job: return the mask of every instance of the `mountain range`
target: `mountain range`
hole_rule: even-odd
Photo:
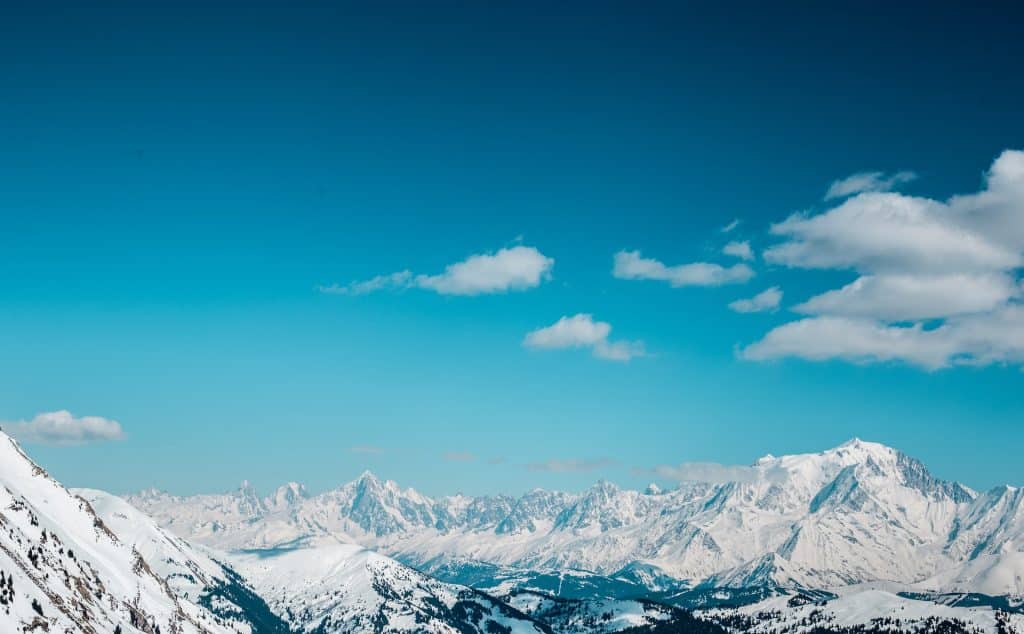
[[[854,440],[822,453],[761,458],[733,482],[687,482],[673,489],[625,490],[605,481],[579,493],[532,490],[520,496],[430,497],[367,473],[339,488],[314,495],[292,482],[263,497],[246,483],[230,493],[180,497],[149,489],[123,499],[102,491],[64,488],[0,431],[0,632],[169,633],[482,633],[823,632],[1024,632],[1024,493],[1010,486],[981,492],[933,477],[920,462],[884,445]]]
[[[671,490],[631,491],[603,481],[580,493],[534,490],[517,497],[501,496],[431,498],[368,473],[338,488],[311,497],[300,484],[289,483],[263,499],[246,484],[231,494],[179,497],[152,490],[128,497],[130,502],[156,519],[161,526],[189,540],[226,550],[274,548],[307,544],[324,537],[334,537],[390,555],[407,564],[454,580],[489,573],[579,571],[660,591],[709,587],[778,587],[794,589],[827,589],[865,583],[893,583],[931,592],[974,592],[995,595],[1024,595],[1024,490],[1007,486],[981,492],[933,477],[922,463],[888,446],[855,440],[821,453],[761,458],[751,467],[745,480],[722,483],[690,482]]]

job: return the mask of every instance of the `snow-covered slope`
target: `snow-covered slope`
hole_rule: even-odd
[[[291,624],[296,631],[360,634],[364,632],[462,634],[502,632],[509,634],[534,634],[550,632],[548,628],[494,598],[466,587],[444,583],[356,545],[326,540],[297,548],[232,553],[232,561],[278,614]]]
[[[344,633],[533,634],[550,632],[549,628],[488,595],[466,587],[445,583],[413,570],[389,558],[330,538],[301,548],[238,552],[229,555],[238,568],[224,562],[229,556],[192,545],[157,526],[153,520],[122,499],[98,490],[69,491],[31,461],[11,438],[0,435],[0,633],[29,631],[98,634],[142,632],[149,634],[288,634],[292,632]],[[241,491],[231,512],[242,514],[284,508],[302,499],[301,488],[290,485],[265,501]]]
[[[224,633],[249,630],[244,627],[236,628],[196,604],[179,599],[131,542],[123,540],[106,525],[83,498],[77,497],[33,463],[13,440],[0,432],[0,599],[0,632],[67,632],[91,634],[122,632]]]
[[[154,573],[166,581],[169,588],[181,599],[200,604],[239,631],[251,630],[258,634],[287,633],[290,628],[280,618],[273,614],[261,597],[231,568],[209,554],[160,528],[148,517],[120,498],[105,492],[91,489],[73,489],[74,493],[87,501],[104,523],[120,539],[142,555]]]
[[[728,626],[733,631],[748,634],[804,634],[828,632],[891,632],[905,634],[967,633],[972,634],[1015,634],[1024,631],[1024,616],[997,611],[983,607],[964,607],[941,605],[932,602],[909,599],[884,590],[859,588],[826,603],[807,602],[791,596],[779,596],[734,610],[710,610],[697,613],[700,618]]]
[[[647,578],[734,587],[763,586],[830,588],[868,582],[894,582],[934,591],[971,590],[995,594],[1024,593],[1024,493],[1009,487],[979,494],[962,485],[938,480],[919,462],[894,449],[857,439],[820,453],[761,458],[751,469],[752,477],[735,483],[687,483],[673,490],[628,491],[604,481],[579,494],[534,490],[518,498],[454,496],[434,499],[365,473],[355,481],[316,496],[274,494],[262,500],[245,488],[233,493],[182,498],[150,490],[130,499],[176,534],[224,549],[265,548],[309,542],[326,536],[354,542],[456,581],[488,565],[533,573],[577,569],[616,579],[640,569]]]

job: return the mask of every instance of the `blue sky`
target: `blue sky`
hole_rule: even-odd
[[[369,469],[430,493],[520,491],[534,486],[580,488],[600,477],[639,487],[657,466],[692,461],[746,463],[763,454],[821,450],[855,436],[890,444],[924,460],[937,474],[979,487],[1024,482],[1020,347],[1013,348],[1020,253],[1013,229],[1024,224],[1012,149],[1024,149],[1022,50],[1010,17],[993,10],[898,7],[877,15],[844,7],[781,9],[604,4],[475,8],[453,5],[217,6],[177,4],[91,8],[16,7],[0,29],[4,98],[0,100],[0,421],[25,430],[39,414],[63,410],[120,424],[115,440],[68,445],[33,443],[31,452],[70,484],[126,491],[152,485],[181,493],[228,489],[245,477],[264,490],[290,479],[321,490]],[[418,287],[416,275],[435,276],[474,255],[490,255],[529,248],[553,263],[511,272],[511,289],[469,295]],[[902,293],[861,288],[848,305],[794,312],[794,306],[858,279],[939,280],[931,312],[885,304]],[[871,250],[899,231],[864,209],[876,196],[886,205],[914,205],[936,247],[913,232],[887,252]],[[747,281],[672,286],[696,262],[751,268]],[[852,175],[878,171],[859,186],[903,192],[823,199],[831,184]],[[778,310],[738,313],[728,305],[776,286],[783,292]],[[403,270],[413,276],[369,294],[320,292]],[[755,258],[748,262],[721,252],[729,241],[749,242]],[[577,315],[579,327],[528,339],[528,334]],[[613,271],[615,254],[636,252],[648,265]],[[849,203],[839,215],[770,230],[798,211],[811,220]],[[630,346],[627,363],[600,352],[616,342]],[[814,320],[802,333],[772,330],[806,318]],[[867,348],[822,349],[827,342],[857,340]],[[950,195],[980,193],[986,197],[947,206]],[[769,256],[765,250],[789,242],[798,248]],[[966,298],[954,316],[948,297]]]

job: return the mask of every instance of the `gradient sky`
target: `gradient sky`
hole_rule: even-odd
[[[642,487],[654,466],[699,460],[743,465],[762,455],[822,450],[856,436],[893,445],[925,461],[936,474],[982,488],[1005,482],[1024,484],[1024,375],[1018,362],[930,369],[911,363],[743,359],[739,351],[795,316],[791,305],[855,279],[851,271],[799,270],[763,261],[762,250],[780,241],[768,229],[794,212],[823,213],[829,183],[859,172],[911,170],[918,176],[900,190],[939,200],[985,188],[984,173],[1005,149],[1024,149],[1021,16],[977,7],[953,9],[927,4],[774,7],[628,3],[510,4],[506,9],[452,3],[219,6],[174,2],[95,6],[9,5],[0,28],[0,420],[16,423],[56,410],[117,420],[124,439],[73,446],[30,445],[30,452],[64,482],[124,492],[154,485],[178,493],[227,490],[246,477],[263,491],[289,479],[323,490],[368,469],[429,493],[521,491],[534,486],[578,489],[599,478]],[[318,288],[405,270],[432,275],[465,258],[525,245],[554,260],[549,277],[531,289],[467,296],[396,287],[365,294],[323,294]],[[738,262],[720,251],[729,240],[748,240],[757,254],[747,283],[679,287],[612,276],[613,254],[633,249],[667,264]],[[612,326],[610,341],[641,341],[648,354],[625,363],[596,358],[585,349],[543,350],[523,347],[525,334],[581,312]],[[778,312],[737,313],[726,305],[776,285],[785,292]]]

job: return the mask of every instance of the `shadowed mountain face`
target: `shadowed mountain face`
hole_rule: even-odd
[[[1024,498],[1017,489],[1007,487],[979,494],[960,484],[938,480],[918,461],[884,445],[854,440],[822,453],[761,458],[742,482],[720,483],[687,482],[673,490],[628,491],[603,481],[578,494],[533,490],[517,498],[502,496],[431,498],[366,473],[351,483],[315,496],[294,496],[282,503],[280,492],[252,503],[249,491],[181,498],[155,491],[145,491],[129,499],[175,533],[222,549],[267,548],[333,536],[380,551],[425,570],[460,580],[462,567],[488,565],[507,571],[583,570],[610,578],[624,576],[620,571],[644,570],[644,584],[661,577],[677,587],[720,586],[769,586],[823,589],[868,582],[892,582],[940,591],[972,591],[995,595],[1024,593],[1024,561],[1018,554],[1024,547]]]

